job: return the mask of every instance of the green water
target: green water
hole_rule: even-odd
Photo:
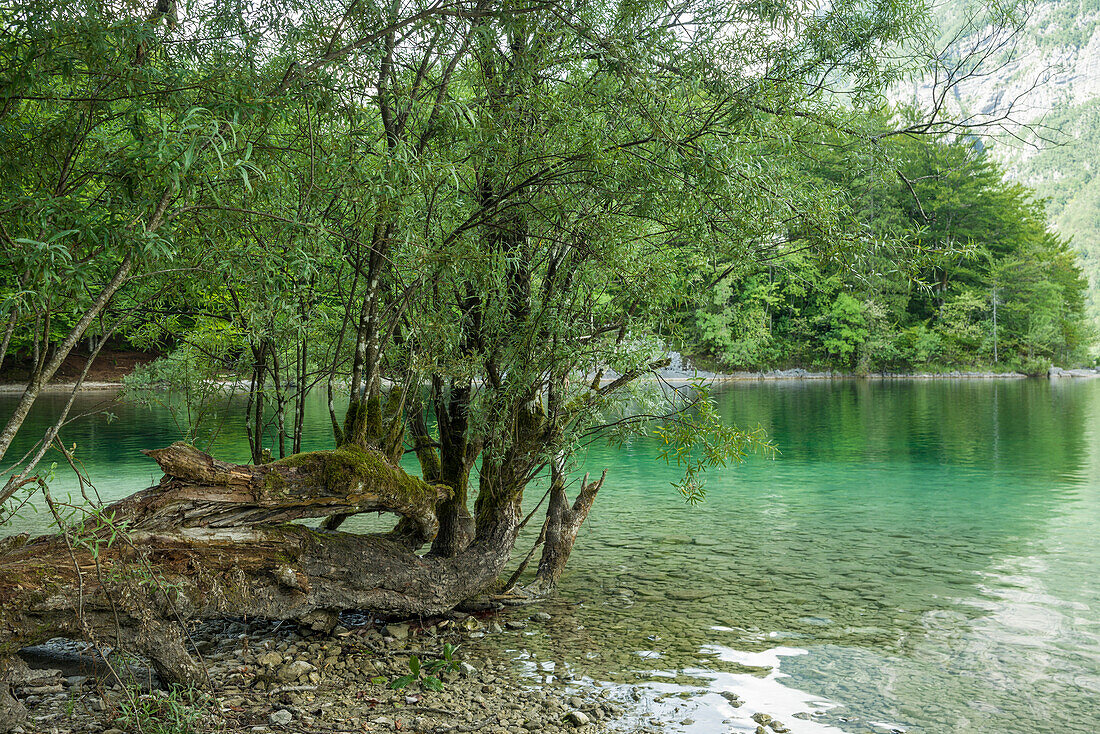
[[[620,450],[594,447],[587,458],[588,469],[609,468],[609,479],[580,538],[548,626],[531,625],[524,639],[523,663],[531,675],[565,675],[617,684],[616,694],[636,698],[635,708],[677,732],[755,731],[749,716],[759,710],[778,716],[796,733],[833,732],[1100,732],[1100,433],[1100,381],[789,382],[732,384],[717,395],[729,420],[764,427],[782,452],[775,460],[758,459],[711,476],[705,505],[688,508],[668,487],[676,472],[653,461],[654,447],[641,441]],[[74,424],[62,437],[76,443],[103,498],[113,498],[150,484],[159,473],[136,449],[164,445],[179,436],[166,413],[116,404],[112,423],[98,416]],[[327,446],[327,427],[321,401],[311,404],[307,449]],[[240,432],[228,426],[216,449],[226,459],[246,458]],[[25,515],[14,530],[44,528],[41,516]],[[746,704],[734,710],[718,693],[735,691]],[[45,401],[27,432],[59,406]],[[80,407],[90,408],[104,397],[89,393]],[[0,397],[0,418],[15,400]]]

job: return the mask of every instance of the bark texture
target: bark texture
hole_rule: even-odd
[[[229,465],[181,443],[148,453],[166,471],[161,483],[106,508],[101,515],[111,520],[89,523],[77,534],[12,539],[0,546],[0,661],[22,648],[58,636],[85,638],[100,636],[111,644],[129,644],[149,656],[164,681],[201,686],[206,677],[188,650],[182,621],[229,616],[251,616],[278,619],[314,619],[348,609],[368,609],[383,615],[406,616],[442,613],[493,585],[514,545],[519,519],[518,500],[502,507],[481,538],[453,557],[418,556],[406,545],[386,537],[319,530],[285,522],[293,519],[373,511],[394,512],[427,541],[436,533],[435,505],[449,496],[449,490],[409,476],[372,449],[350,448],[296,455],[264,466]]]
[[[551,487],[546,518],[542,533],[544,545],[542,554],[534,582],[527,590],[540,595],[548,594],[555,588],[572,551],[580,528],[587,517],[598,493],[606,478],[606,469],[598,480],[590,483],[588,473],[584,477],[576,501],[570,506],[563,482],[556,475]]]

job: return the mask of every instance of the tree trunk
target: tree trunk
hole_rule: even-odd
[[[87,308],[64,341],[56,348],[52,357],[28,383],[22,397],[0,433],[0,460],[4,457],[42,388],[50,381],[95,318],[103,311],[129,275],[133,262],[133,254],[128,252],[118,267],[113,276],[100,293],[93,304]],[[0,491],[0,503],[6,501],[10,495]]]
[[[316,530],[286,521],[339,513],[392,512],[401,516],[429,540],[437,530],[435,506],[450,495],[446,486],[430,485],[392,465],[378,451],[352,447],[300,454],[261,467],[223,463],[184,443],[148,452],[166,473],[160,483],[108,507],[86,523],[76,544],[76,534],[10,539],[0,545],[0,660],[12,657],[20,648],[58,636],[117,635],[149,657],[165,681],[198,686],[206,678],[185,647],[180,622],[231,615],[295,620],[320,612],[331,616],[344,609],[368,609],[384,616],[436,615],[491,588],[511,553],[519,523],[518,497],[500,505],[494,522],[486,518],[479,539],[454,557],[422,556],[385,537]]]
[[[598,480],[589,484],[589,475],[585,475],[576,500],[570,508],[562,476],[556,472],[552,482],[544,529],[544,547],[534,582],[527,590],[543,596],[555,588],[572,551],[579,530],[589,513],[599,490],[602,486],[606,477],[606,469]]]
[[[440,470],[439,480],[452,491],[450,498],[440,503],[437,509],[440,529],[432,545],[432,554],[448,557],[456,556],[469,544],[473,536],[473,518],[468,509],[468,484],[473,461],[469,449],[469,427],[467,414],[471,390],[470,384],[454,386],[445,400],[441,395],[436,403],[437,421],[440,438],[439,466]]]

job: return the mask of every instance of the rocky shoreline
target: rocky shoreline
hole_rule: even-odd
[[[673,369],[660,370],[657,374],[661,380],[677,382],[699,379],[712,382],[811,380],[927,380],[950,379],[1024,379],[1037,376],[1016,372],[998,372],[955,370],[943,372],[926,372],[896,373],[878,372],[863,374],[827,371],[823,372],[811,371],[800,368],[751,372],[743,371],[724,373],[703,370]],[[1100,378],[1100,368],[1083,368],[1065,369],[1051,366],[1046,376],[1050,378]],[[117,390],[122,387],[122,381],[86,381],[80,387],[81,391]],[[43,388],[43,392],[68,392],[75,387],[75,383],[51,383]],[[25,384],[0,384],[0,394],[15,394],[24,392]],[[609,370],[603,378],[606,383],[618,378],[619,374]],[[221,383],[228,386],[248,387],[243,383],[227,381]]]
[[[676,381],[701,378],[713,382],[806,380],[928,380],[951,379],[981,380],[1000,379],[1026,379],[1030,377],[1043,377],[1016,372],[1001,372],[954,370],[942,372],[907,372],[901,373],[875,372],[864,374],[826,371],[821,373],[801,368],[752,372],[746,371],[723,373],[705,371],[673,370],[663,370],[659,373],[663,379]],[[1089,368],[1069,369],[1051,367],[1045,376],[1051,378],[1091,378],[1100,377],[1100,369]]]
[[[203,624],[190,633],[203,657],[212,682],[211,692],[169,696],[140,664],[130,668],[132,686],[111,685],[104,666],[83,658],[90,667],[78,675],[71,669],[33,669],[23,671],[15,690],[31,715],[21,731],[48,734],[99,732],[113,734],[135,731],[144,710],[150,720],[174,721],[179,733],[218,732],[473,732],[524,734],[529,731],[594,733],[608,730],[604,723],[625,713],[622,705],[609,700],[608,691],[579,682],[546,677],[536,681],[524,678],[511,660],[478,643],[487,635],[514,635],[538,619],[501,622],[455,613],[447,617],[418,623],[384,624],[377,620],[354,618],[330,631],[303,629],[292,623],[229,621]],[[409,674],[412,655],[421,663],[418,679],[397,690],[392,685]],[[61,668],[74,656],[64,654],[75,643],[53,642]],[[436,691],[427,671],[434,660],[447,663],[436,672],[441,689]],[[445,644],[458,647],[450,661],[445,660]],[[43,664],[40,650],[34,664]]]
[[[104,664],[74,642],[57,640],[29,655],[35,667],[18,670],[13,689],[30,714],[24,724],[14,730],[26,734],[199,734],[210,732],[245,734],[388,732],[518,734],[543,731],[552,734],[656,733],[675,729],[678,722],[657,720],[628,687],[575,676],[525,647],[525,637],[550,633],[551,615],[522,608],[476,615],[457,613],[430,620],[390,623],[360,615],[342,615],[340,625],[331,630],[303,628],[294,623],[230,620],[204,623],[191,631],[191,638],[202,654],[212,683],[209,692],[171,693],[162,689],[142,660],[107,654],[112,666],[129,684],[123,688]],[[787,726],[767,714],[752,715],[757,734],[786,734]],[[421,665],[415,681],[399,689],[393,685],[409,674],[412,655]],[[738,696],[726,691],[723,699],[735,708],[742,704]],[[445,663],[430,673],[434,661]],[[457,648],[447,660],[448,645]],[[438,687],[427,678],[438,675]]]

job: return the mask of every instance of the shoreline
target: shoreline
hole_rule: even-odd
[[[994,379],[1034,379],[1091,378],[1100,377],[1100,369],[1090,368],[1065,369],[1054,367],[1044,375],[1030,375],[1018,372],[1002,372],[955,370],[944,372],[918,372],[898,373],[876,372],[864,374],[837,372],[812,372],[800,368],[755,372],[713,373],[700,373],[717,382],[737,381],[814,380],[917,380],[962,379],[987,380]]]
[[[120,390],[124,384],[120,381],[86,381],[80,385],[80,392],[89,391]],[[75,386],[75,383],[51,383],[41,388],[41,393],[71,392]],[[1,383],[0,388],[0,395],[11,394],[22,394],[25,390],[25,384],[15,383]]]
[[[1088,379],[1100,377],[1100,368],[1081,368],[1067,369],[1052,367],[1046,375],[1029,375],[1017,372],[966,371],[893,373],[879,372],[863,374],[825,371],[818,372],[797,368],[782,370],[756,371],[740,371],[728,373],[719,373],[707,371],[667,370],[659,372],[657,376],[643,379],[683,382],[699,379],[714,383],[766,381],[819,381],[836,380],[853,381],[866,380],[870,381],[987,380],[1010,379]],[[120,381],[85,381],[80,387],[80,392],[120,390],[124,383]],[[76,383],[51,383],[42,388],[41,393],[71,392]],[[26,385],[18,383],[0,383],[0,395],[22,394]],[[241,380],[224,380],[221,385],[241,385]],[[610,374],[603,378],[604,383],[613,381],[617,376]]]
[[[455,612],[437,618],[390,622],[355,613],[343,615],[334,630],[310,629],[292,621],[272,622],[229,619],[203,623],[189,633],[201,653],[210,676],[211,688],[188,700],[161,690],[142,660],[128,659],[134,687],[128,693],[155,719],[191,718],[187,732],[217,731],[226,734],[326,733],[373,732],[524,734],[531,732],[594,734],[658,734],[676,725],[670,711],[660,718],[640,701],[636,685],[595,680],[578,670],[543,659],[524,640],[532,635],[552,635],[550,614],[527,607],[508,607],[494,612],[471,615]],[[33,650],[32,669],[20,667],[13,687],[30,715],[14,732],[68,734],[96,731],[117,734],[133,729],[133,720],[126,721],[127,693],[117,682],[111,683],[104,665],[71,641],[54,640]],[[731,711],[725,723],[749,728],[767,723],[767,734],[789,732],[780,721],[747,705],[733,692],[721,694]],[[440,690],[416,681],[394,690],[394,681],[410,672],[410,656],[417,655],[424,667],[443,658],[445,644],[454,645],[453,664],[438,672]]]

